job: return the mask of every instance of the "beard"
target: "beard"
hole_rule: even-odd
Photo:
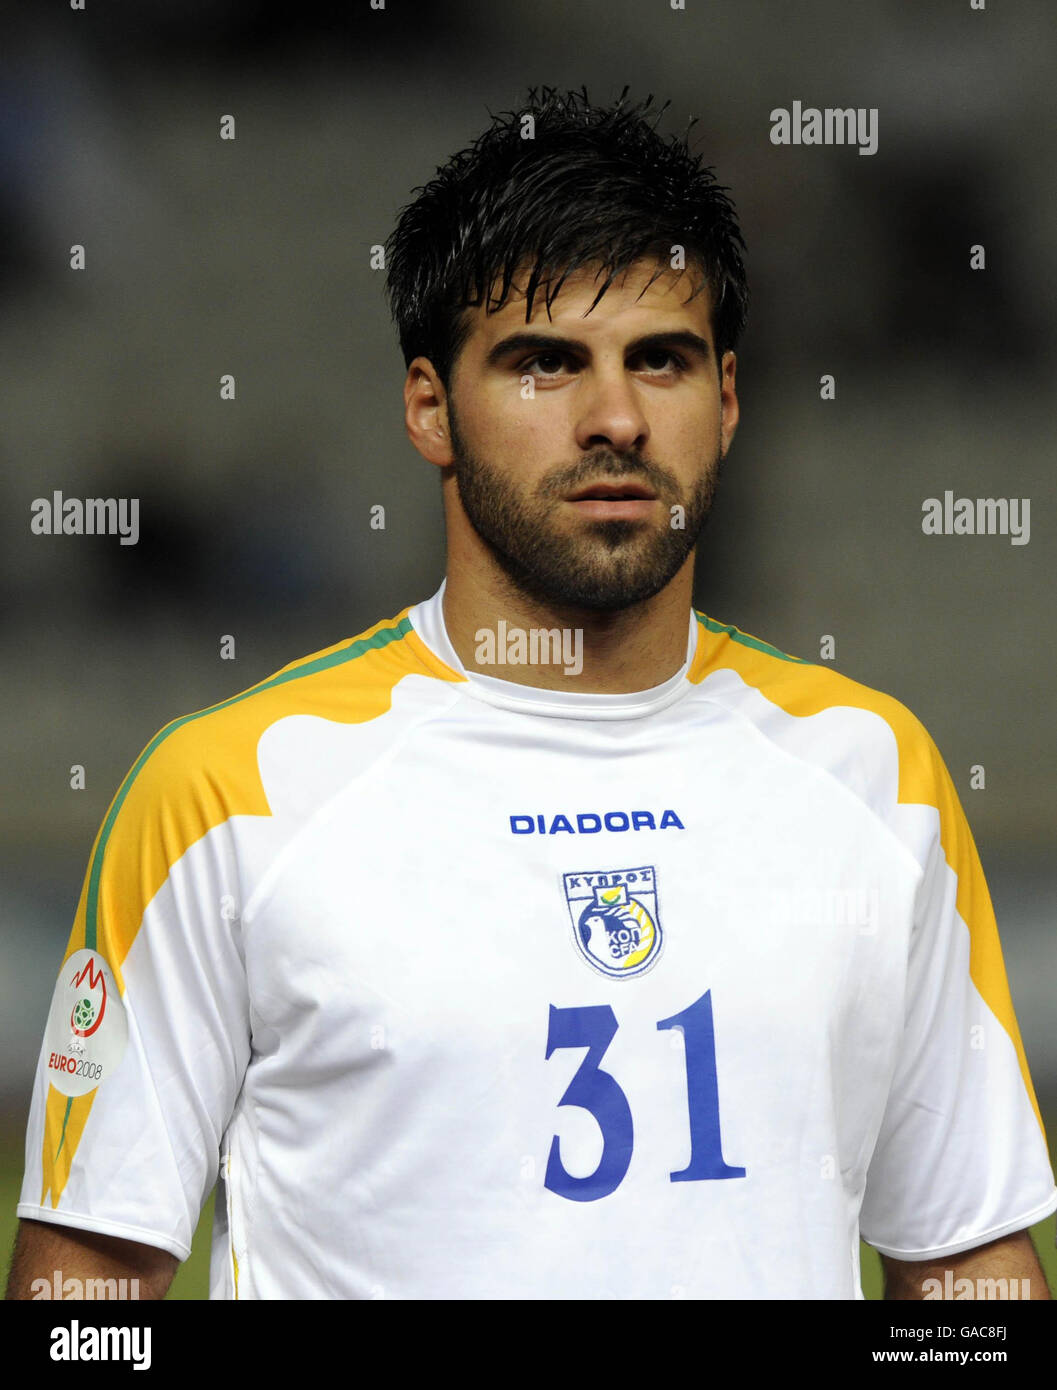
[[[652,598],[671,582],[695,547],[710,512],[723,463],[718,434],[713,458],[686,496],[668,472],[635,453],[621,454],[606,447],[546,476],[531,493],[520,492],[512,479],[469,450],[459,432],[449,399],[449,416],[456,482],[461,504],[472,526],[515,587],[542,604],[603,612],[618,611]],[[651,522],[624,519],[583,521],[563,528],[556,520],[568,494],[588,484],[615,478],[639,480],[655,494],[662,520]],[[683,528],[670,526],[672,505],[684,507]]]

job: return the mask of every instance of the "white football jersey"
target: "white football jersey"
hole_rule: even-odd
[[[988,889],[953,783],[928,733],[899,702],[690,610],[686,666],[652,690],[611,696],[538,688],[466,671],[444,632],[441,587],[433,597],[212,707],[162,728],[127,774],[98,833],[49,1019],[33,1096],[19,1215],[151,1243],[186,1259],[202,1205],[219,1176],[211,1271],[212,1298],[860,1299],[859,1240],[904,1261],[949,1255],[1033,1224],[1057,1208],[1057,1189],[1010,997]]]

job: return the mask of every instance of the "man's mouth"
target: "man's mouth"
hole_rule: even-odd
[[[617,482],[607,482],[587,485],[565,500],[573,502],[592,500],[619,500],[632,499],[655,500],[655,494],[644,485],[636,482],[621,483]]]
[[[656,495],[643,484],[630,481],[626,483],[614,482],[596,483],[585,486],[566,499],[582,515],[590,519],[613,520],[641,519],[647,516],[656,501]]]

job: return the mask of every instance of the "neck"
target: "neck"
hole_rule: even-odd
[[[602,613],[578,607],[544,603],[519,589],[497,568],[483,575],[449,563],[443,600],[443,617],[449,640],[466,670],[529,686],[591,694],[625,694],[652,688],[673,676],[686,661],[688,617],[692,600],[693,554],[672,581],[658,595],[622,610]],[[561,639],[548,638],[556,629]]]

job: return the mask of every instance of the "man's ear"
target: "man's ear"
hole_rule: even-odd
[[[428,358],[420,356],[414,359],[409,365],[404,385],[405,426],[409,439],[424,458],[440,467],[450,466],[455,462],[448,416],[448,398],[444,385]]]
[[[731,349],[723,354],[720,377],[721,429],[720,435],[721,449],[721,457],[725,458],[732,442],[739,422],[740,412],[736,389],[736,372],[737,360],[736,355]]]

